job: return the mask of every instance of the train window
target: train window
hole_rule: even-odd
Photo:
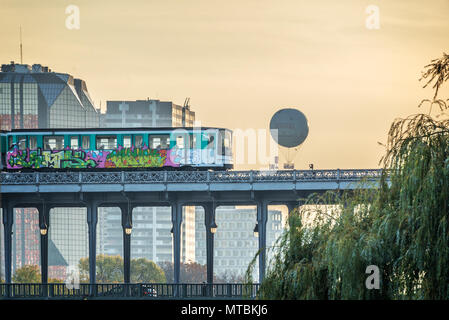
[[[89,149],[90,149],[90,136],[82,136],[82,148],[86,150]]]
[[[141,135],[135,135],[134,138],[134,147],[139,148],[141,148],[143,143],[143,136]]]
[[[118,137],[110,135],[112,136],[97,136],[96,139],[96,149],[99,150],[105,149],[108,150],[115,149],[117,146],[117,138]]]
[[[24,136],[18,136],[18,146],[20,150],[26,150],[26,137]]]
[[[13,138],[12,136],[8,136],[8,149],[11,149],[13,146]]]
[[[64,141],[64,137],[62,136],[44,136],[44,150],[61,150],[63,149]]]
[[[30,136],[29,139],[29,149],[32,150],[37,150],[37,137],[35,136]]]
[[[70,139],[70,147],[73,149],[78,149],[79,147],[79,140],[78,136],[71,136]]]
[[[161,147],[161,141],[160,137],[151,137],[150,140],[150,148],[153,149],[160,149]]]
[[[182,149],[185,147],[184,144],[184,137],[182,136],[177,136],[176,139],[176,147]]]
[[[208,134],[207,147],[209,149],[213,149],[214,147],[214,135],[212,134]]]
[[[169,148],[170,140],[170,139],[169,135],[151,135],[149,138],[149,145],[151,149],[165,149]]]
[[[224,142],[224,146],[225,148],[229,148],[231,147],[231,143],[232,137],[230,132],[229,131],[225,131]]]
[[[123,137],[123,147],[126,148],[130,148],[132,144],[131,137],[130,135],[127,135]]]

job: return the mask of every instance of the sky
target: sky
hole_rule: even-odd
[[[432,97],[431,90],[422,88],[421,73],[431,60],[449,52],[449,0],[319,0],[315,1],[289,0],[189,0],[136,0],[132,1],[98,0],[0,0],[0,63],[19,62],[19,29],[21,25],[23,44],[23,62],[29,64],[38,63],[49,66],[55,72],[68,73],[85,81],[96,106],[105,109],[107,100],[158,99],[182,104],[188,96],[197,119],[204,125],[246,130],[268,129],[271,116],[280,108],[297,108],[307,116],[310,134],[297,151],[290,151],[297,169],[307,169],[312,162],[315,169],[378,168],[380,159],[386,150],[377,142],[385,143],[389,127],[395,118],[428,111],[417,106],[422,99]],[[67,20],[73,22],[73,11],[65,12],[70,4],[79,8],[79,29],[67,28]],[[372,6],[378,7],[379,29],[369,29],[366,22],[373,22],[373,12],[366,9]],[[261,167],[261,164],[236,167],[242,169]],[[286,150],[280,149],[281,163],[285,160]],[[441,95],[449,97],[448,87],[442,89]]]

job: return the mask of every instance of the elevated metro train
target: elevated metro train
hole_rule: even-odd
[[[233,168],[232,143],[232,131],[224,128],[200,128],[173,127],[169,128],[103,128],[88,129],[84,128],[70,129],[18,129],[0,132],[0,170],[5,171],[33,171],[72,170],[158,170],[224,170]]]

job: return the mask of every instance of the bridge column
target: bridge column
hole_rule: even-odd
[[[207,283],[212,285],[214,276],[214,266],[213,268],[214,260],[214,232],[212,232],[212,227],[216,227],[215,220],[215,212],[216,206],[212,203],[208,203],[203,205],[205,213],[206,242],[207,264]]]
[[[94,289],[96,281],[96,236],[98,216],[98,204],[94,201],[90,201],[87,205],[87,217],[88,231],[89,253],[89,283],[91,284],[90,288],[90,294],[95,294]]]
[[[48,284],[48,232],[50,224],[50,212],[51,208],[44,204],[37,206],[38,211],[39,215],[40,240],[40,248],[41,270],[41,280],[42,284]]]
[[[268,205],[266,201],[261,200],[257,202],[257,218],[259,237],[258,235],[260,255],[259,256],[259,283],[263,283],[262,282],[265,276],[266,262],[266,228],[268,217]]]
[[[301,205],[300,201],[289,201],[291,202],[286,202],[285,205],[287,206],[288,210],[288,214],[295,209],[299,208],[300,204]]]
[[[174,283],[177,284],[180,282],[180,272],[181,250],[181,233],[182,213],[183,205],[177,201],[174,201],[171,206],[173,233],[173,258],[174,264],[173,262],[174,274]]]
[[[130,283],[130,276],[131,270],[130,266],[131,258],[131,243],[132,221],[132,208],[127,205],[120,206],[122,214],[123,241],[124,267],[124,283]]]
[[[2,205],[3,216],[4,236],[4,241],[5,263],[5,283],[12,283],[11,269],[12,265],[12,237],[13,217],[14,217],[13,213],[14,209],[13,206],[8,203],[3,198]]]

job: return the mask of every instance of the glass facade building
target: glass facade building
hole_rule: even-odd
[[[254,234],[254,229],[257,222],[257,212],[255,207],[247,207],[221,206],[216,209],[216,223],[218,227],[214,237],[214,273],[219,279],[223,279],[230,282],[235,281],[242,280],[249,264],[257,253],[258,249],[258,239]],[[278,237],[282,234],[285,221],[285,214],[280,210],[269,209],[268,213],[267,228],[267,248],[273,246]],[[196,215],[196,261],[201,264],[206,264],[206,234],[204,226],[204,215]],[[258,267],[254,268],[253,279],[258,282]],[[272,258],[273,251],[268,249],[267,262]]]
[[[171,232],[172,224],[170,207],[137,207],[133,209],[133,227],[131,237],[131,259],[145,258],[156,263],[169,262],[173,262],[173,241]],[[121,217],[121,212],[119,208],[100,208],[98,217],[97,238],[97,254],[114,255],[118,255],[123,256],[123,247]],[[195,261],[195,207],[183,207],[183,216],[181,244],[181,262]]]
[[[50,211],[50,217],[49,238],[55,246],[49,246],[49,278],[64,279],[65,275],[65,268],[62,267],[70,266],[77,267],[80,259],[88,257],[88,239],[87,212],[85,208],[55,208]],[[65,265],[61,266],[51,261],[64,261]],[[61,255],[63,259],[56,259],[57,255]]]
[[[99,126],[99,113],[95,108],[88,92],[86,84],[83,80],[75,78],[70,74],[52,72],[49,68],[38,64],[30,65],[12,63],[1,65],[0,80],[0,130],[43,128],[95,128]],[[82,208],[57,208],[50,211],[49,241],[49,278],[64,278],[66,267],[70,265],[78,266],[79,258],[88,257],[86,209]],[[30,208],[15,209],[13,232],[13,259],[12,270],[13,276],[17,269],[25,265],[40,265],[40,235],[38,225],[38,213],[36,209]],[[2,264],[0,271],[2,278],[4,274],[4,268]]]
[[[86,84],[83,80],[77,79],[68,74],[51,72],[48,68],[37,64],[32,66],[12,63],[2,65],[0,75],[0,129],[5,130],[24,128],[94,128],[99,126],[99,114],[95,108],[87,90]]]

